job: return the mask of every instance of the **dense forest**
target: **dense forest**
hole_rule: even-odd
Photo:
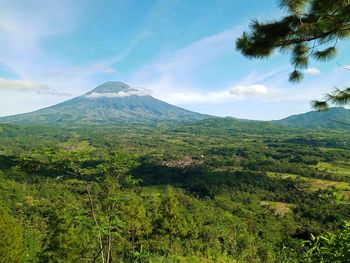
[[[349,262],[350,230],[348,221],[350,212],[350,134],[336,130],[302,130],[268,123],[240,121],[228,119],[209,119],[190,124],[148,126],[144,125],[66,127],[0,125],[0,262],[212,262]]]

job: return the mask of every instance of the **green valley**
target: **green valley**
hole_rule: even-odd
[[[1,212],[7,215],[0,220],[0,230],[14,237],[10,244],[1,245],[7,255],[2,262],[129,262],[298,262],[307,261],[307,246],[302,245],[313,236],[341,229],[350,212],[348,165],[350,161],[350,145],[336,143],[340,137],[345,141],[350,141],[350,135],[342,131],[334,130],[326,132],[292,128],[261,122],[250,122],[231,119],[208,119],[193,123],[150,125],[114,125],[69,127],[1,125],[0,140],[0,193],[2,205]],[[7,229],[6,224],[15,224]]]

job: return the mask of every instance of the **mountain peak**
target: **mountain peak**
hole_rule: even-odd
[[[151,91],[143,88],[138,88],[132,87],[122,82],[116,81],[110,81],[100,85],[91,91],[82,96],[89,99],[102,98],[120,98],[132,96],[149,96],[151,93]]]
[[[151,92],[144,88],[140,88],[132,87],[124,83],[116,81],[109,81],[97,87],[86,94],[35,112],[13,116],[5,118],[0,118],[0,122],[21,123],[55,124],[59,123],[64,124],[77,123],[75,124],[102,123],[148,123],[152,124],[164,122],[182,122],[200,120],[211,117],[177,107],[164,102],[150,96]]]
[[[96,93],[117,93],[123,91],[128,91],[130,88],[130,86],[122,82],[116,81],[109,81],[107,82],[102,84],[98,86],[87,94]]]

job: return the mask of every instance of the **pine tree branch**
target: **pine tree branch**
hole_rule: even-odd
[[[345,67],[337,62],[336,64],[340,67],[346,70],[350,71],[350,68]]]

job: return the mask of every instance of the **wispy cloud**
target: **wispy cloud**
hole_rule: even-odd
[[[165,54],[132,75],[132,82],[139,84],[143,84],[154,91],[154,96],[173,104],[180,105],[193,105],[200,104],[204,105],[221,104],[246,100],[247,101],[253,100],[263,103],[267,102],[276,104],[291,103],[296,102],[305,104],[305,109],[309,108],[309,101],[325,93],[335,84],[344,81],[344,72],[333,71],[322,74],[318,68],[314,67],[308,69],[304,72],[310,75],[318,75],[318,77],[310,79],[306,78],[300,85],[293,85],[288,82],[288,76],[291,70],[288,62],[284,65],[280,63],[274,68],[270,66],[266,69],[256,68],[252,65],[251,69],[244,75],[232,80],[231,83],[222,83],[218,86],[207,88],[202,88],[201,83],[194,82],[194,76],[203,68],[214,62],[219,57],[234,53],[233,41],[241,32],[241,25],[204,38],[185,47],[171,54]],[[237,59],[242,59],[241,54]]]
[[[230,95],[237,96],[257,96],[264,95],[268,94],[268,90],[266,86],[261,84],[254,84],[256,85],[243,86],[239,86],[234,88],[230,90]]]
[[[241,32],[243,26],[237,26],[207,37],[206,37],[183,48],[171,54],[161,56],[155,61],[147,65],[137,72],[132,76],[133,82],[145,85],[154,91],[153,95],[158,98],[177,105],[209,104],[218,104],[246,100],[277,101],[285,98],[284,94],[281,95],[277,87],[285,85],[288,78],[289,66],[284,66],[269,70],[259,71],[253,69],[244,76],[229,83],[214,87],[204,88],[199,84],[193,82],[193,76],[197,74],[200,69],[209,65],[219,57],[234,53],[233,41]],[[239,58],[241,58],[240,54],[235,53]]]
[[[62,93],[55,90],[44,84],[37,83],[29,80],[14,80],[2,78],[0,78],[0,91],[3,90],[10,91],[25,92],[41,94],[55,95],[60,96],[71,96],[71,94],[67,93]]]
[[[131,82],[140,85],[146,86],[154,91],[154,96],[169,102],[175,102],[173,98],[179,98],[181,102],[188,100],[189,94],[198,101],[203,100],[203,88],[201,89],[192,84],[193,76],[200,68],[206,66],[219,57],[232,51],[234,36],[240,34],[242,27],[238,26],[204,38],[169,54],[162,54],[154,61],[146,65],[139,70],[133,73],[130,77]],[[212,96],[217,97],[222,95],[214,95],[225,93],[229,94],[230,90],[208,92],[205,97]]]
[[[67,0],[57,1],[25,1],[13,0],[6,3],[2,4],[0,12],[0,68],[5,68],[11,75],[18,79],[30,80],[37,83],[42,83],[57,90],[61,93],[72,93],[77,95],[83,91],[88,87],[93,87],[91,78],[99,74],[115,74],[114,69],[102,61],[93,61],[83,64],[76,64],[48,49],[46,45],[47,41],[54,37],[57,37],[65,33],[76,30],[80,25],[85,6],[84,1],[71,1]]]
[[[311,75],[319,75],[321,73],[319,69],[314,67],[309,67],[311,68],[307,68],[304,72]]]
[[[213,92],[184,92],[172,93],[168,94],[167,101],[176,104],[180,104],[184,105],[189,104],[203,104],[201,103],[210,104],[217,104],[243,100],[247,98],[251,98],[250,99],[259,97],[262,98],[269,98],[274,94],[266,86],[259,84],[254,85],[242,86],[237,86]]]
[[[239,33],[243,27],[238,26],[204,38],[187,46],[169,54],[164,54],[155,61],[145,66],[134,74],[133,78],[136,79],[140,77],[146,80],[161,79],[171,79],[176,78],[180,75],[186,75],[191,72],[221,55],[233,50],[233,44],[234,36],[239,34]]]

